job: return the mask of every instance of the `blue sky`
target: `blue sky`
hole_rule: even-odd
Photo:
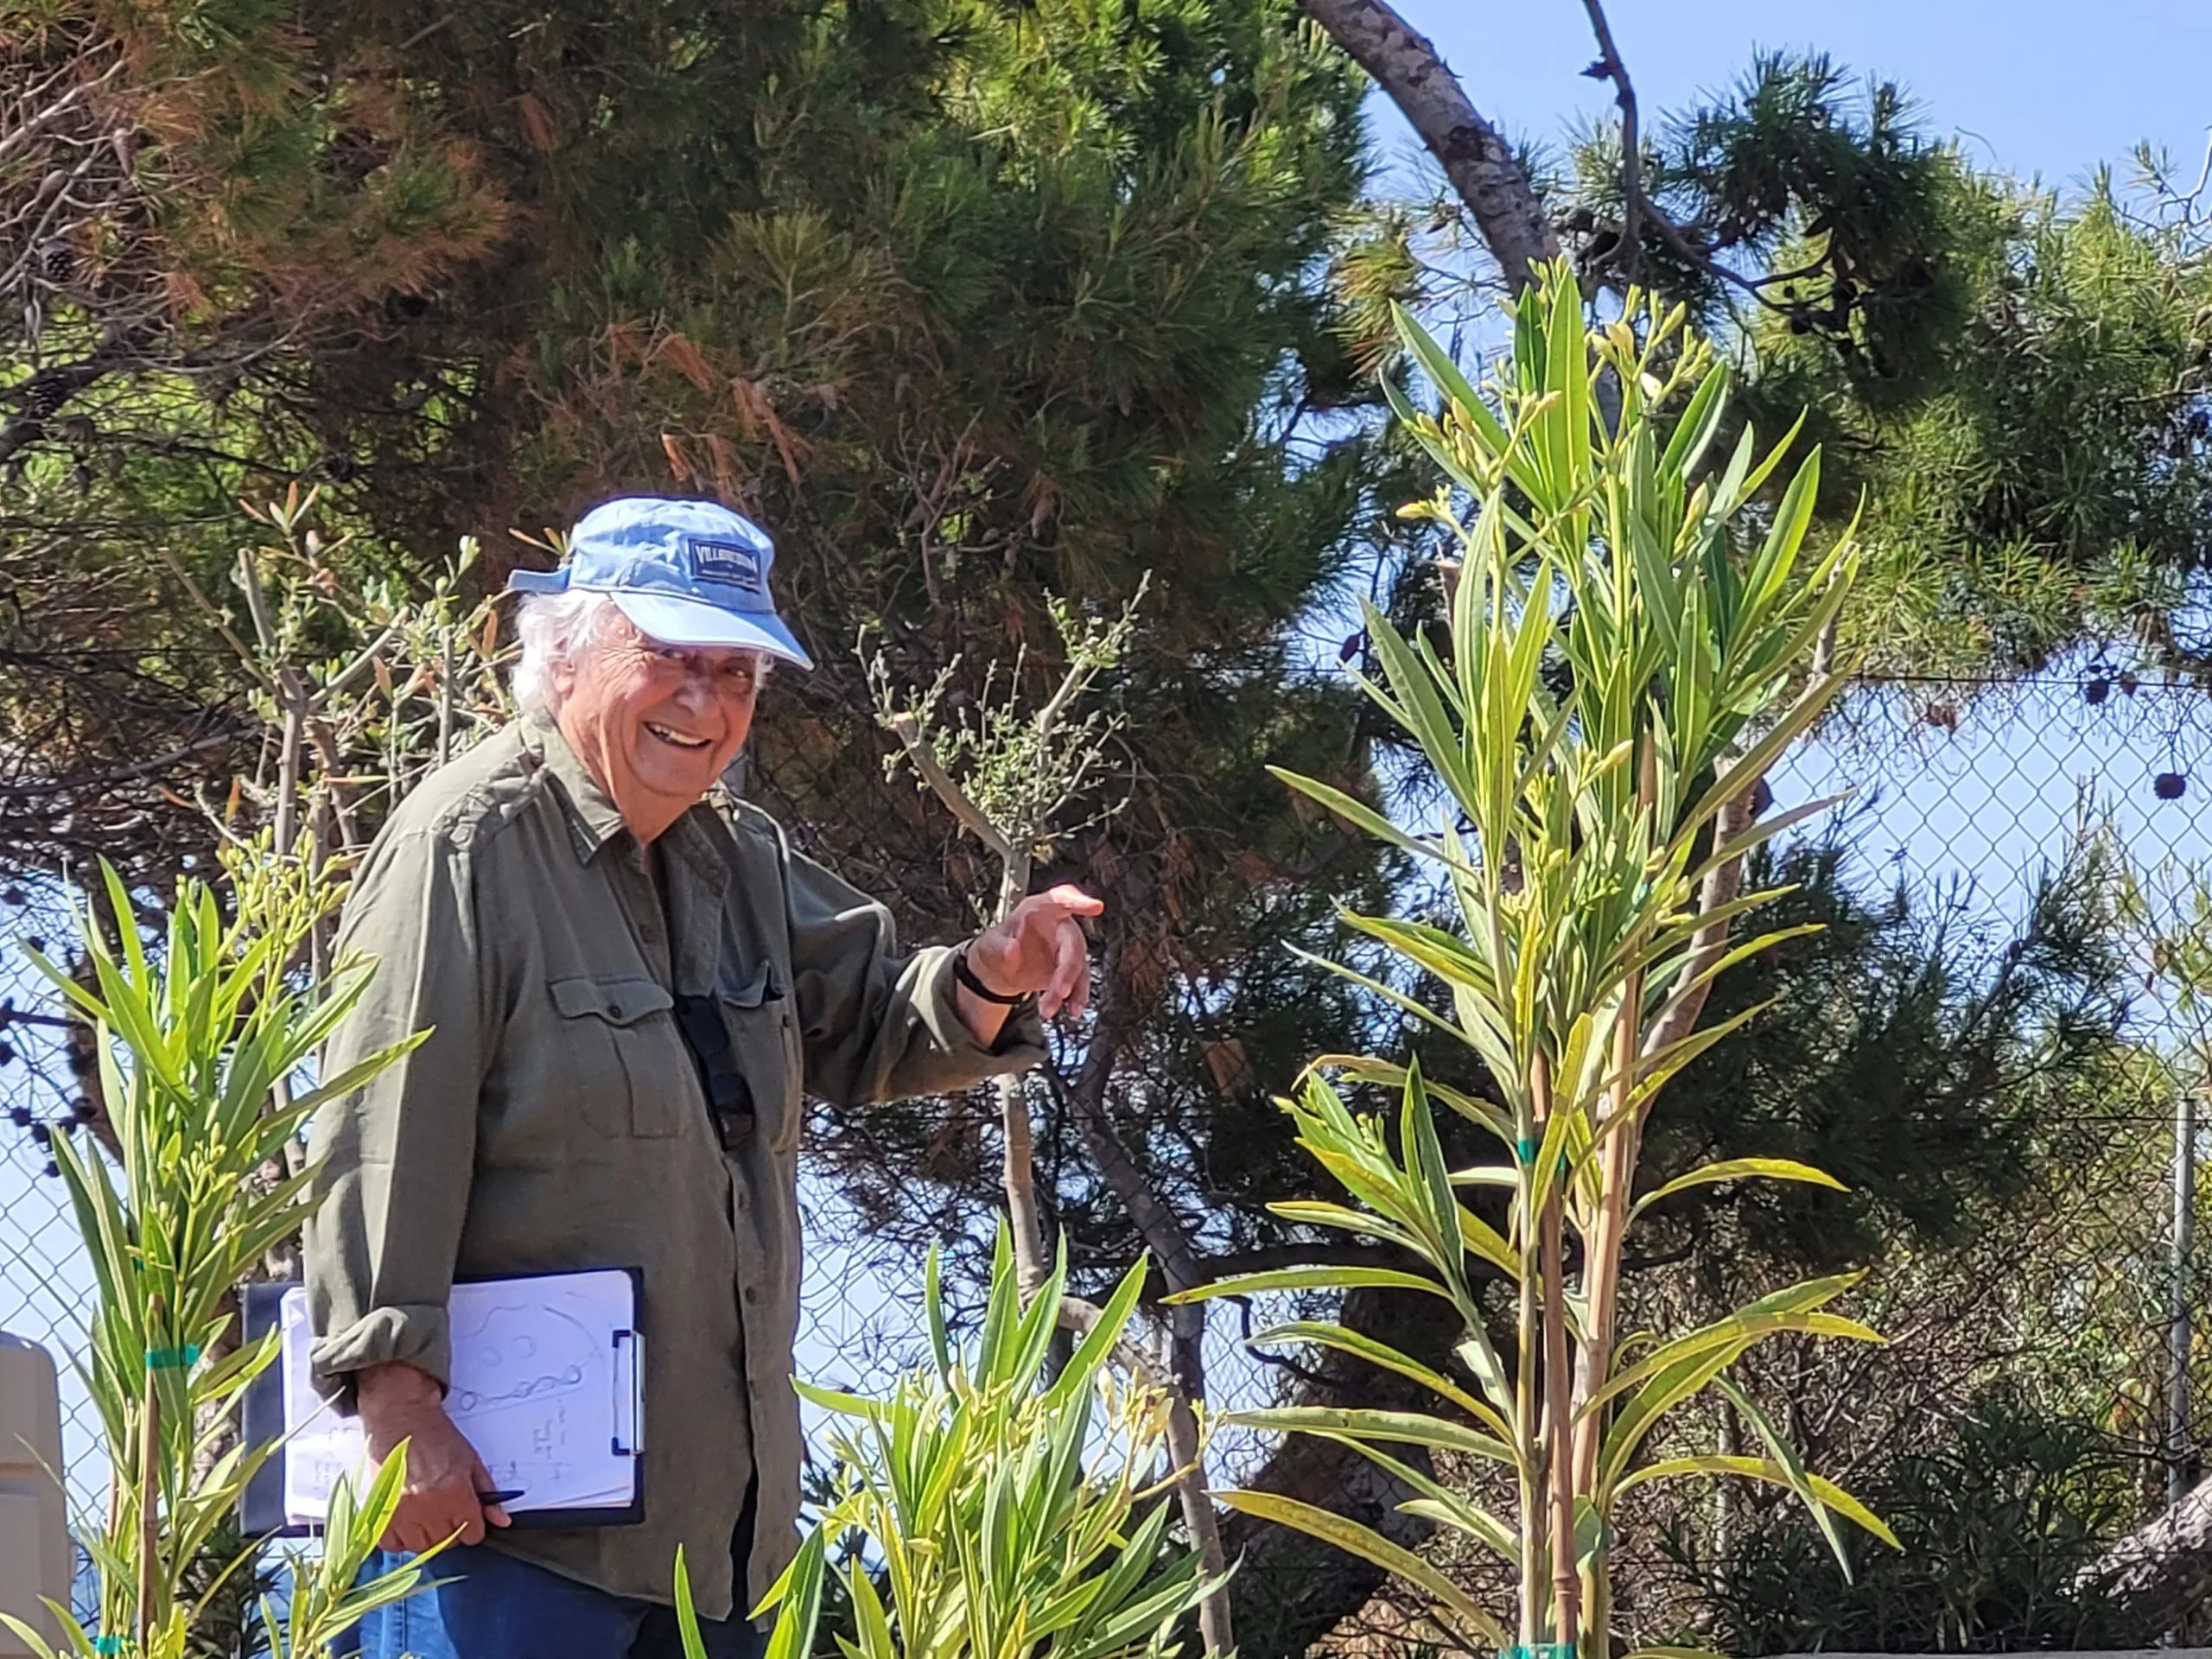
[[[2212,122],[2212,6],[2184,0],[2112,0],[2064,7],[2038,0],[1857,0],[1839,6],[1783,8],[1747,0],[1613,0],[1606,12],[1647,118],[1732,83],[1758,48],[1819,48],[1853,70],[1897,80],[1917,99],[1931,133],[1961,137],[1980,162],[2060,187],[2083,181],[2101,161],[2122,159],[2143,138],[2163,143],[2190,162],[2192,178]],[[1580,76],[1595,52],[1580,0],[1397,0],[1402,14],[1438,45],[1480,111],[1516,136],[1556,140],[1573,120],[1608,107],[1611,89]],[[1386,105],[1375,110],[1378,134],[1394,152],[1412,147],[1411,133]]]

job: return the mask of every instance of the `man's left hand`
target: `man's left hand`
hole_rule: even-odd
[[[1063,884],[1022,899],[1005,920],[979,934],[967,948],[969,970],[989,988],[1010,997],[1036,992],[1041,1017],[1049,1020],[1064,1011],[1078,1017],[1087,1006],[1090,988],[1088,942],[1077,918],[1103,914],[1103,902],[1071,885]]]

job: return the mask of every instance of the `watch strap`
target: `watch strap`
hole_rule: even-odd
[[[998,1007],[1017,1007],[1032,1000],[1034,995],[1033,992],[1007,995],[993,989],[983,983],[975,973],[968,960],[967,948],[963,945],[956,952],[953,961],[953,972],[957,982],[981,1000]]]

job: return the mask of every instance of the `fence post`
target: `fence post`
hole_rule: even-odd
[[[58,1647],[62,1634],[44,1599],[68,1606],[73,1563],[60,1474],[62,1467],[57,1376],[53,1360],[43,1347],[0,1332],[0,1611],[14,1615]],[[0,1626],[0,1655],[28,1655],[33,1650],[5,1626]]]
[[[2191,1293],[2196,1173],[2196,1111],[2197,1084],[2192,1081],[2177,1090],[2172,1155],[2172,1213],[2167,1339],[2169,1364],[2165,1438],[2168,1504],[2179,1504],[2191,1488],[2190,1465],[2192,1337]]]

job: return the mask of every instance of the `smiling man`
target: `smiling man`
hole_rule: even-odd
[[[1084,1007],[1089,966],[1077,918],[1102,907],[1072,887],[1035,896],[966,944],[899,955],[885,909],[791,850],[779,825],[747,804],[709,798],[746,740],[771,661],[810,665],[769,598],[773,545],[750,521],[711,503],[626,498],[580,521],[561,570],[518,574],[521,720],[431,778],[397,809],[354,880],[340,944],[377,961],[374,980],[328,1046],[326,1076],[414,1032],[430,1033],[404,1061],[319,1114],[314,1134],[328,1195],[305,1240],[318,1385],[360,1416],[374,1457],[409,1442],[406,1491],[385,1545],[413,1552],[459,1535],[435,1570],[451,1581],[383,1618],[363,1645],[370,1652],[626,1659],[680,1652],[669,1607],[677,1545],[683,1545],[714,1656],[755,1655],[761,1637],[743,1618],[795,1553],[801,1440],[791,1375],[802,1248],[795,1177],[805,1092],[850,1105],[951,1090],[1042,1058],[1042,1020]],[[642,1268],[646,1353],[642,1525],[511,1531],[483,1465],[443,1410],[451,1360],[446,1305],[454,1278],[611,1267]]]

